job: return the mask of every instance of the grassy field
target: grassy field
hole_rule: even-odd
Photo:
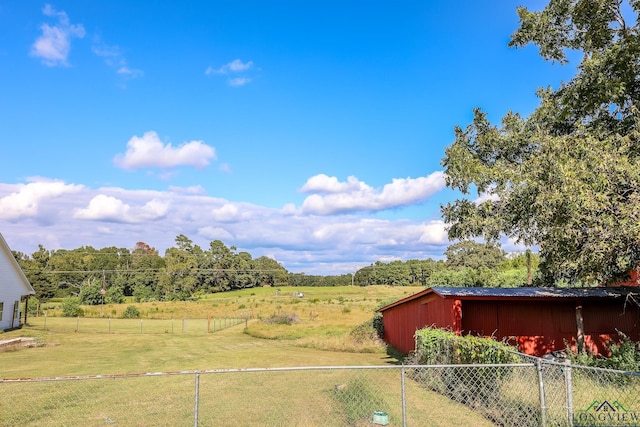
[[[146,323],[161,319],[216,319],[249,315],[252,320],[211,333],[202,328],[142,333],[134,326],[141,321],[118,319],[129,304],[83,307],[90,318],[81,318],[82,326],[75,332],[78,319],[59,317],[59,302],[45,305],[47,330],[44,316],[32,317],[23,329],[0,334],[0,340],[20,336],[35,337],[38,346],[0,353],[1,377],[7,379],[231,369],[342,366],[386,366],[399,363],[379,341],[354,339],[350,331],[373,317],[375,308],[416,292],[422,288],[376,287],[300,288],[263,288],[203,296],[199,301],[136,304]],[[401,417],[398,371],[330,371],[273,372],[203,375],[200,395],[207,405],[203,405],[201,419],[208,425],[345,425],[371,425],[371,404],[384,407],[391,417],[390,425],[397,425]],[[111,422],[121,425],[184,425],[192,422],[193,396],[193,377],[186,375],[122,379],[24,383],[0,383],[21,404],[3,407],[0,421],[30,425],[82,420],[83,425],[104,425]],[[428,413],[431,425],[487,425],[486,421],[470,410],[413,384],[408,384],[410,406],[408,416],[418,422]],[[133,322],[134,327],[109,331],[104,326],[110,316],[115,322]],[[264,322],[279,315],[297,320],[289,325]],[[246,405],[248,396],[253,404]]]
[[[156,302],[136,304],[142,315],[145,331],[152,319],[176,319],[174,333],[168,333],[169,326],[156,333],[139,333],[139,320],[129,320],[134,326],[126,333],[118,333],[114,325],[109,333],[107,316],[113,318],[113,324],[127,321],[118,318],[129,304],[83,307],[87,315],[96,317],[81,319],[81,327],[75,332],[77,319],[56,317],[60,315],[59,303],[48,303],[44,308],[48,330],[44,329],[45,315],[29,318],[27,327],[0,335],[0,339],[22,336],[35,337],[40,345],[30,349],[0,353],[3,378],[106,374],[225,368],[345,365],[377,365],[397,362],[388,356],[381,342],[354,342],[349,333],[354,327],[372,318],[376,307],[417,292],[420,288],[398,288],[383,286],[368,287],[302,288],[256,288],[232,292],[206,295],[197,301],[183,302]],[[247,315],[253,318],[245,324],[208,334],[204,328],[187,328],[187,333],[182,333],[181,319],[218,319]],[[275,315],[294,315],[299,321],[289,325],[265,323]],[[90,321],[100,326],[90,327]],[[303,297],[295,296],[300,291]],[[100,319],[100,310],[105,317]]]

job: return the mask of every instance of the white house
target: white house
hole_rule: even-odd
[[[20,303],[23,297],[27,297],[36,293],[18,263],[13,256],[9,247],[0,233],[0,331],[15,328],[21,325]]]

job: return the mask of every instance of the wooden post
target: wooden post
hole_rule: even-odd
[[[462,331],[462,307],[461,300],[457,299],[454,300],[452,309],[453,313],[453,332],[457,335],[461,335]]]
[[[527,249],[525,253],[526,260],[527,274],[527,286],[532,286],[532,254],[530,249]]]
[[[582,353],[584,350],[584,343],[585,339],[584,334],[584,322],[582,310],[582,305],[580,301],[576,307],[576,316],[577,334],[576,341],[577,349],[578,353]]]
[[[25,300],[25,304],[24,321],[24,325],[28,324],[27,323],[28,304],[29,302],[29,295],[27,295]]]

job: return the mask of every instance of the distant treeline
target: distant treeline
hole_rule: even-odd
[[[352,274],[325,276],[289,272],[274,259],[263,256],[254,259],[248,252],[238,252],[234,246],[228,247],[219,240],[212,241],[207,249],[202,248],[183,235],[175,237],[175,246],[166,250],[163,257],[145,242],[138,242],[133,249],[110,247],[99,249],[87,246],[71,250],[48,250],[40,245],[37,251],[29,255],[18,252],[13,253],[33,286],[40,301],[78,295],[82,304],[122,303],[128,295],[139,302],[161,300],[189,300],[203,294],[263,286],[335,286],[352,285],[361,286],[378,285],[401,286],[520,286],[527,282],[527,258],[531,267],[531,257],[523,255],[510,258],[496,246],[471,242],[465,242],[454,245],[445,253],[447,260],[419,260],[378,262],[360,269]]]

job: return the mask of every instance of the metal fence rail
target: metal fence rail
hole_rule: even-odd
[[[526,363],[505,365],[423,365],[348,367],[316,367],[189,371],[120,375],[0,380],[0,425],[43,426],[100,426],[109,425],[132,426],[406,426],[640,426],[640,374],[575,366],[538,359],[527,359]]]

